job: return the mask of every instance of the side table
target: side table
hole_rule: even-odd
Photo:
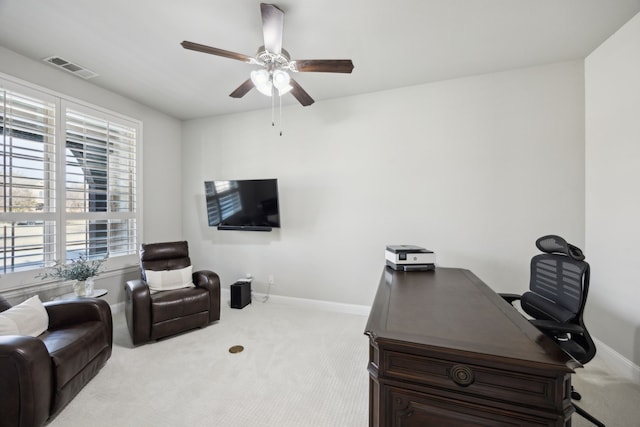
[[[73,292],[61,295],[54,298],[54,300],[68,300],[72,299],[93,298],[99,298],[104,296],[108,293],[108,289],[94,289],[92,295],[78,296]]]

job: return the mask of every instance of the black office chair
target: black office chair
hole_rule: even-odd
[[[565,241],[562,237],[555,235],[545,235],[536,241],[537,248],[543,253],[533,257],[531,261],[529,290],[521,295],[513,294],[499,294],[508,302],[520,301],[520,308],[531,317],[530,322],[557,343],[566,352],[583,365],[592,360],[596,353],[596,347],[584,324],[583,315],[589,289],[590,269],[581,250]],[[597,426],[605,426],[601,422],[573,403],[576,412]],[[571,396],[575,400],[580,400],[582,396],[572,388]]]

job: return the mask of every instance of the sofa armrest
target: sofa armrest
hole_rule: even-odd
[[[43,303],[49,315],[49,329],[59,329],[68,326],[88,321],[99,321],[109,325],[112,325],[112,316],[109,304],[104,300],[96,298],[84,298],[72,300],[60,300],[47,302]]]
[[[149,286],[143,281],[139,279],[127,281],[124,287],[125,291],[125,314],[128,326],[134,345],[140,344],[149,340],[151,335],[151,300]]]
[[[44,344],[40,339],[26,336],[0,336],[0,415],[0,426],[19,426],[42,425],[48,419],[53,387],[51,360],[48,352]]]
[[[210,299],[209,322],[220,320],[220,305],[221,301],[220,290],[220,279],[218,274],[209,270],[201,270],[193,273],[192,278],[195,286],[205,288],[209,291]]]

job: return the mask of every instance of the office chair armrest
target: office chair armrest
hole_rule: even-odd
[[[543,320],[533,319],[529,321],[535,326],[539,329],[545,331],[552,331],[555,333],[563,333],[580,334],[584,333],[584,328],[578,325],[570,323],[562,323],[550,320]]]
[[[521,295],[517,294],[505,293],[499,293],[498,295],[504,299],[507,302],[511,304],[515,301],[519,301],[521,299]]]

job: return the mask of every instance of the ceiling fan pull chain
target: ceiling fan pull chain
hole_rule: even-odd
[[[282,96],[279,96],[279,102],[280,126],[280,135],[281,137],[283,133],[282,129],[283,129],[282,108]]]
[[[274,110],[274,102],[273,91],[273,87],[272,89],[272,93],[271,97],[272,103],[271,107],[272,117],[272,127],[276,126],[275,125]]]

